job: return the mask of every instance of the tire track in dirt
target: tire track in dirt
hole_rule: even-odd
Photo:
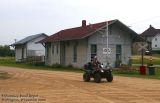
[[[103,80],[103,82],[98,84],[93,82],[93,80],[90,82],[83,82],[82,77],[82,73],[58,72],[56,71],[32,70],[28,69],[20,69],[16,68],[4,67],[0,66],[0,70],[3,71],[3,70],[7,72],[12,75],[12,77],[6,80],[0,80],[0,94],[4,93],[17,93],[15,94],[22,93],[33,93],[38,94],[46,99],[47,100],[43,103],[160,103],[160,82],[159,80],[134,78],[126,77],[114,76],[114,81],[111,83],[106,82],[106,80]]]
[[[122,102],[127,101],[129,102],[130,101],[132,102],[133,101],[135,102],[139,100],[140,102],[143,98],[144,99],[147,101],[153,101],[152,99],[148,98],[148,97],[152,96],[150,95],[146,96],[134,94],[128,90],[124,89],[123,90],[119,89],[120,85],[119,87],[109,87],[108,90],[109,88],[112,92],[105,91],[110,95],[111,99],[112,97],[117,99],[118,100],[122,100]],[[68,82],[66,78],[63,82],[66,81],[71,85],[72,83],[72,87],[74,86],[79,88],[79,89],[83,88],[83,90],[84,90],[83,86],[78,86],[81,84],[76,83],[76,85],[70,81],[71,77],[73,80],[73,76],[75,78],[76,76],[79,77],[79,75],[77,76],[78,75],[74,76],[76,75],[70,75],[66,77],[70,79],[69,80]],[[91,93],[100,94],[95,96],[98,96],[102,98],[102,97],[106,98],[105,95],[103,96],[104,93],[105,94],[104,90],[94,92],[87,89],[84,89],[89,92],[87,93]],[[100,88],[105,88],[102,86],[106,86],[108,83],[102,85],[101,86]],[[113,91],[116,91],[116,93],[113,93]],[[158,95],[158,92],[155,94]],[[57,74],[60,76],[63,76],[61,75]],[[63,78],[60,79],[63,80]],[[157,101],[154,101],[154,103],[155,102]],[[158,99],[154,99],[156,100]],[[154,96],[155,98],[155,95]]]

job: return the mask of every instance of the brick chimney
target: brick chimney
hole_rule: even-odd
[[[151,28],[152,26],[153,25],[148,26]]]
[[[82,20],[82,26],[83,28],[86,27],[86,20]]]

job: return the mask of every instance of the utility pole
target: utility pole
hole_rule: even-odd
[[[100,32],[100,33],[105,36],[101,36],[104,37],[104,43],[105,47],[103,49],[103,54],[107,55],[106,56],[106,58],[104,55],[104,61],[106,64],[106,66],[109,65],[109,56],[111,53],[111,48],[109,48],[109,43],[107,42],[109,42],[108,38],[109,40],[108,36],[109,38],[109,34],[108,30],[109,32],[108,24],[108,20],[106,23],[106,28],[102,30],[106,30],[105,31],[104,33]],[[105,61],[105,59],[106,59],[106,60]]]
[[[108,47],[108,22],[107,20],[106,27],[106,31],[107,43],[107,49]],[[108,53],[107,54],[108,56]]]
[[[108,50],[109,52],[108,43],[108,20],[106,23],[106,35],[107,43],[106,41],[107,45],[107,54],[106,58],[107,64],[108,66]]]
[[[144,49],[142,49],[141,52],[141,65],[144,66]],[[142,46],[144,46],[144,43],[142,41]]]

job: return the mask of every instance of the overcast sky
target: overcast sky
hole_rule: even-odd
[[[156,28],[160,28],[160,0],[0,0],[0,45],[8,44],[14,43],[14,39],[20,40],[21,39],[27,36],[40,33],[45,33],[49,35],[53,34],[63,29],[80,26],[82,20],[86,20],[88,25],[90,22],[91,24],[99,22],[108,21],[106,20],[118,19],[125,24],[138,33],[142,32],[149,27],[150,23],[151,24]]]

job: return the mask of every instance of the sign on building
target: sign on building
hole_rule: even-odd
[[[103,54],[111,54],[111,48],[103,48]]]

